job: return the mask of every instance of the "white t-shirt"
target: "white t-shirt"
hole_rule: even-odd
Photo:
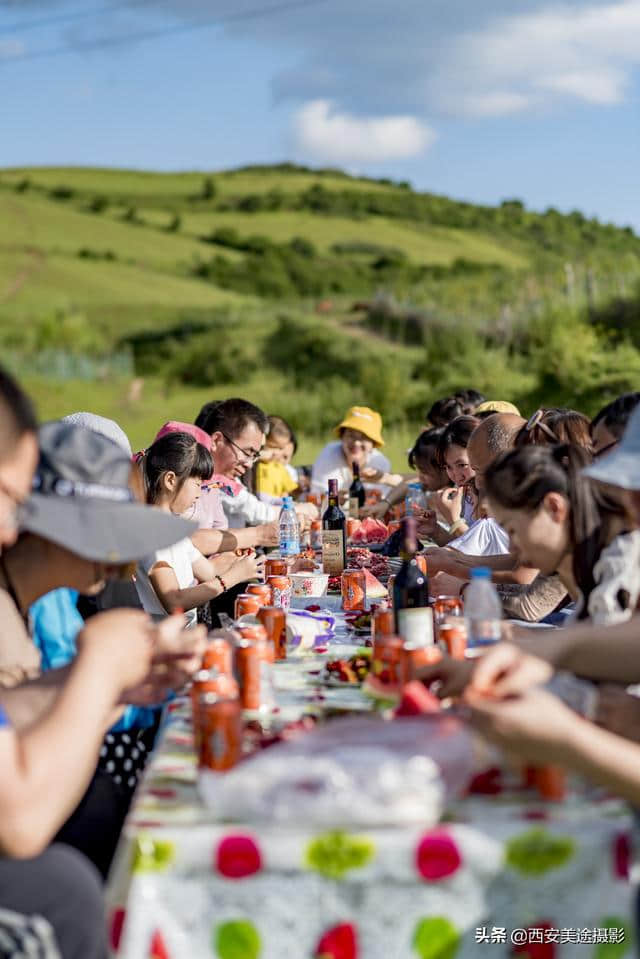
[[[335,441],[325,446],[312,466],[311,491],[325,493],[329,479],[338,479],[338,491],[345,491],[349,489],[353,479],[351,470],[345,460],[341,442]],[[367,466],[382,472],[390,472],[391,466],[390,461],[377,449],[373,449],[368,459]],[[378,487],[386,491],[389,487]]]
[[[158,550],[141,560],[138,565],[136,575],[136,588],[144,610],[150,614],[154,620],[163,619],[168,615],[152,585],[149,576],[149,572],[156,563],[165,563],[173,569],[180,589],[188,588],[196,582],[194,576],[192,564],[203,557],[199,551],[193,544],[190,538],[186,538],[169,547]],[[197,612],[195,608],[185,611],[188,629],[197,623]]]
[[[509,535],[492,517],[480,519],[472,523],[468,531],[458,538],[448,543],[447,546],[468,555],[503,555],[509,553],[510,549]]]

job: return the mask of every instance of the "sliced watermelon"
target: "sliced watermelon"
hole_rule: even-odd
[[[402,691],[401,700],[395,711],[395,716],[399,717],[406,716],[412,716],[437,713],[441,711],[441,704],[438,698],[425,687],[421,682],[415,680],[408,683]]]
[[[385,598],[388,594],[387,590],[383,585],[366,567],[363,571],[365,575],[366,587],[366,595],[369,600]]]

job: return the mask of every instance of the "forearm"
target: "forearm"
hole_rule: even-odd
[[[9,795],[4,796],[2,821],[6,828],[10,826],[14,834],[8,837],[3,834],[3,843],[10,851],[16,843],[20,855],[29,855],[48,842],[79,802],[95,770],[100,747],[117,693],[113,684],[105,681],[105,671],[80,653],[64,685],[47,714],[16,737],[16,767],[13,787]]]
[[[635,804],[640,803],[640,746],[576,716],[565,742],[555,749],[551,749],[550,760],[557,759],[579,773],[605,786],[616,794]]]
[[[12,726],[18,732],[34,723],[50,710],[57,699],[64,684],[69,677],[72,667],[69,665],[59,669],[48,671],[33,679],[11,688],[0,688],[0,704],[9,717]]]
[[[640,682],[640,651],[639,642],[640,620],[635,617],[628,622],[605,628],[588,624],[579,624],[564,631],[564,641],[558,650],[557,657],[553,664],[559,669],[565,669],[584,677],[627,684]]]
[[[190,610],[205,604],[224,592],[219,580],[201,583],[196,586],[166,591],[157,595],[168,614],[172,614],[178,611]]]

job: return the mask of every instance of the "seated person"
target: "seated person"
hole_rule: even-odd
[[[323,448],[312,467],[311,490],[324,495],[327,491],[329,479],[337,479],[339,493],[347,494],[353,480],[353,463],[357,464],[364,478],[364,471],[367,467],[385,474],[390,472],[390,462],[379,450],[385,445],[382,436],[382,421],[380,414],[366,407],[352,407],[334,430],[338,440],[330,443]],[[386,494],[386,487],[381,488]]]
[[[257,495],[262,501],[281,506],[283,496],[293,494],[300,489],[296,472],[295,479],[289,467],[290,461],[297,447],[297,441],[292,429],[282,417],[269,415],[269,429],[263,449],[255,469],[255,487]]]

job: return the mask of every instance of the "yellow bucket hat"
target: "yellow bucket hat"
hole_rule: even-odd
[[[367,407],[355,406],[349,409],[342,421],[335,429],[335,435],[340,436],[341,429],[350,429],[358,431],[362,433],[373,442],[376,447],[382,447],[385,445],[382,437],[382,419],[379,413]]]
[[[513,404],[507,401],[486,401],[478,406],[475,410],[476,413],[488,412],[490,411],[498,413],[520,415],[519,409]]]

